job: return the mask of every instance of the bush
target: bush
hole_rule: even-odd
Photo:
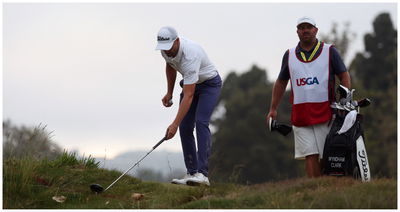
[[[42,159],[46,158],[50,160],[54,159],[62,153],[61,148],[57,144],[52,141],[51,137],[52,132],[48,132],[45,125],[40,124],[36,127],[16,126],[11,123],[12,122],[8,120],[3,122],[3,159],[17,158],[18,159],[23,158],[27,158]]]

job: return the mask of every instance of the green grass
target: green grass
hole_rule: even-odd
[[[342,209],[397,209],[397,179],[375,179],[369,183],[364,183],[348,178],[325,177],[314,179],[303,178],[249,186],[220,183],[215,183],[210,187],[194,187],[175,185],[167,183],[145,182],[129,176],[125,176],[107,191],[101,194],[95,194],[90,191],[89,184],[98,183],[106,187],[119,176],[120,172],[101,169],[92,157],[78,159],[75,154],[65,152],[62,156],[52,161],[44,160],[38,161],[31,159],[12,159],[3,161],[3,208],[8,209],[207,209],[211,208],[218,209]],[[62,195],[68,199],[62,203],[55,202],[52,197]],[[140,200],[135,200],[130,196],[134,193],[140,193],[145,196]]]

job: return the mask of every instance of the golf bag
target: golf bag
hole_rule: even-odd
[[[327,136],[324,148],[322,164],[323,172],[324,175],[335,176],[352,176],[356,179],[360,179],[364,182],[371,181],[370,170],[367,155],[364,143],[363,120],[363,116],[359,112],[360,107],[368,106],[370,103],[370,99],[365,99],[357,102],[352,100],[352,94],[354,90],[350,91],[341,85],[338,89],[340,93],[341,99],[338,103],[331,104],[331,107],[335,109],[335,118],[329,133]]]

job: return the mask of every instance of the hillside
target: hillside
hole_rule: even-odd
[[[253,185],[240,185],[224,183],[216,183],[209,187],[192,187],[175,185],[167,183],[144,182],[129,176],[125,176],[106,192],[99,194],[92,193],[89,188],[90,184],[97,183],[106,187],[119,176],[121,172],[99,169],[94,159],[90,158],[77,159],[74,154],[63,153],[63,156],[53,161],[15,160],[9,160],[3,161],[3,209],[10,209],[206,209],[210,208],[219,209],[304,209],[308,208],[321,209],[327,208],[332,209],[350,208],[355,209],[397,209],[397,181],[393,179],[376,179],[369,183],[362,183],[349,178],[324,177],[316,179],[297,179]]]

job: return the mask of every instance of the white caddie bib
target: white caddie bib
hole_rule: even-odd
[[[323,48],[321,53],[315,60],[308,62],[300,61],[296,55],[295,48],[289,49],[289,60],[288,60],[291,83],[294,96],[293,97],[293,104],[310,103],[325,102],[329,100],[328,90],[329,80],[329,49],[330,45],[324,43]]]
[[[288,62],[292,92],[292,111],[291,120],[293,125],[298,126],[307,126],[325,122],[331,119],[331,113],[329,95],[329,83],[330,73],[329,66],[330,54],[329,50],[331,45],[324,44],[319,48],[322,48],[321,52],[317,57],[310,61],[305,62],[300,58],[297,57],[295,48],[289,49],[289,55]]]

